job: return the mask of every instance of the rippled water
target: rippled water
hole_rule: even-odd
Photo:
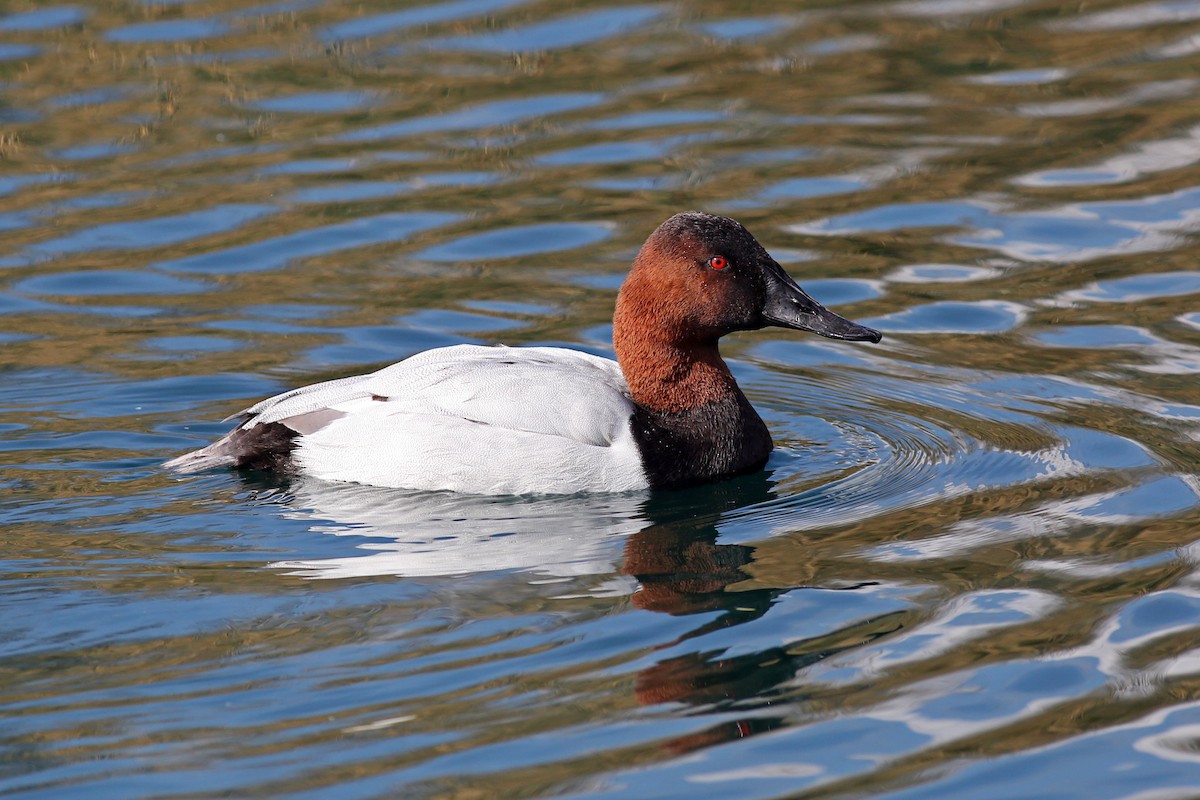
[[[1170,798],[1200,795],[1200,246],[1200,2],[1054,4],[1005,0],[916,0],[847,4],[652,3],[636,5],[478,0],[422,5],[311,0],[247,6],[227,0],[54,4],[17,1],[0,20],[0,794],[27,797],[675,797]],[[741,218],[817,298],[886,333],[881,346],[846,345],[774,329],[730,338],[724,350],[780,445],[765,473],[698,490],[633,496],[479,499],[217,473],[180,479],[157,465],[225,431],[216,420],[260,397],[303,383],[371,369],[426,348],[459,342],[556,343],[609,354],[614,292],[641,239],[668,214],[694,207]]]

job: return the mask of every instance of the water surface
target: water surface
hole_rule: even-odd
[[[1193,2],[1054,4],[1008,0],[821,3],[573,3],[473,0],[431,4],[195,1],[16,5],[0,19],[0,795],[35,798],[728,797],[1166,798],[1194,796],[1200,783],[1200,444],[1200,6]],[[221,418],[272,392],[381,366],[424,349],[463,342],[564,345],[610,355],[614,292],[638,244],[667,215],[690,207],[735,215],[822,301],[886,333],[880,346],[845,344],[775,329],[730,337],[723,349],[779,445],[765,472],[696,491],[564,498],[468,498],[224,473],[179,477],[161,471],[161,461],[220,435]]]

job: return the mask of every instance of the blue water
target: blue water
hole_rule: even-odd
[[[1200,5],[1194,2],[1109,3],[1078,8],[1001,0],[808,5],[551,3],[471,0],[434,4],[194,1],[20,5],[0,12],[0,776],[0,795],[25,798],[376,797],[896,798],[1182,798],[1200,795],[1200,524],[1200,111]],[[777,448],[764,472],[696,490],[607,496],[484,498],[400,491],[251,474],[170,475],[161,461],[220,436],[224,417],[273,392],[375,368],[428,348],[460,343],[555,344],[611,356],[611,307],[630,258],[659,221],[693,207],[739,217],[817,299],[886,333],[881,345],[847,344],[775,329],[736,335],[723,345],[735,374],[772,429]]]

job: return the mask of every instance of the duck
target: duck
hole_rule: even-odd
[[[773,326],[849,341],[880,342],[882,333],[831,312],[805,292],[742,224],[725,216],[693,211],[672,215],[651,233],[637,254],[617,296],[613,321],[614,360],[567,348],[458,345],[426,350],[375,372],[316,383],[272,396],[226,419],[239,424],[216,442],[168,461],[164,466],[183,474],[232,467],[392,488],[484,495],[552,495],[670,489],[721,480],[763,469],[774,446],[770,432],[739,386],[719,351],[718,341],[727,334]]]

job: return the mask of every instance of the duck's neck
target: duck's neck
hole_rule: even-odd
[[[655,250],[647,258],[646,249],[653,249],[648,241],[618,294],[613,323],[614,348],[635,402],[648,409],[668,413],[688,410],[740,396],[741,392],[718,350],[719,331],[705,330],[697,321],[695,310],[687,301],[690,296],[684,287],[674,286],[675,274],[653,270]]]
[[[716,341],[690,340],[672,336],[651,324],[632,329],[622,327],[619,316],[614,329],[614,346],[636,407],[632,424],[651,486],[664,487],[691,485],[756,470],[763,465],[773,446],[768,430],[738,386],[718,350]]]
[[[715,342],[683,342],[656,335],[651,331],[640,331],[638,336],[621,335],[620,330],[614,330],[615,350],[629,386],[633,400],[645,408],[664,413],[681,412],[709,405],[740,396],[741,391],[720,354]]]

